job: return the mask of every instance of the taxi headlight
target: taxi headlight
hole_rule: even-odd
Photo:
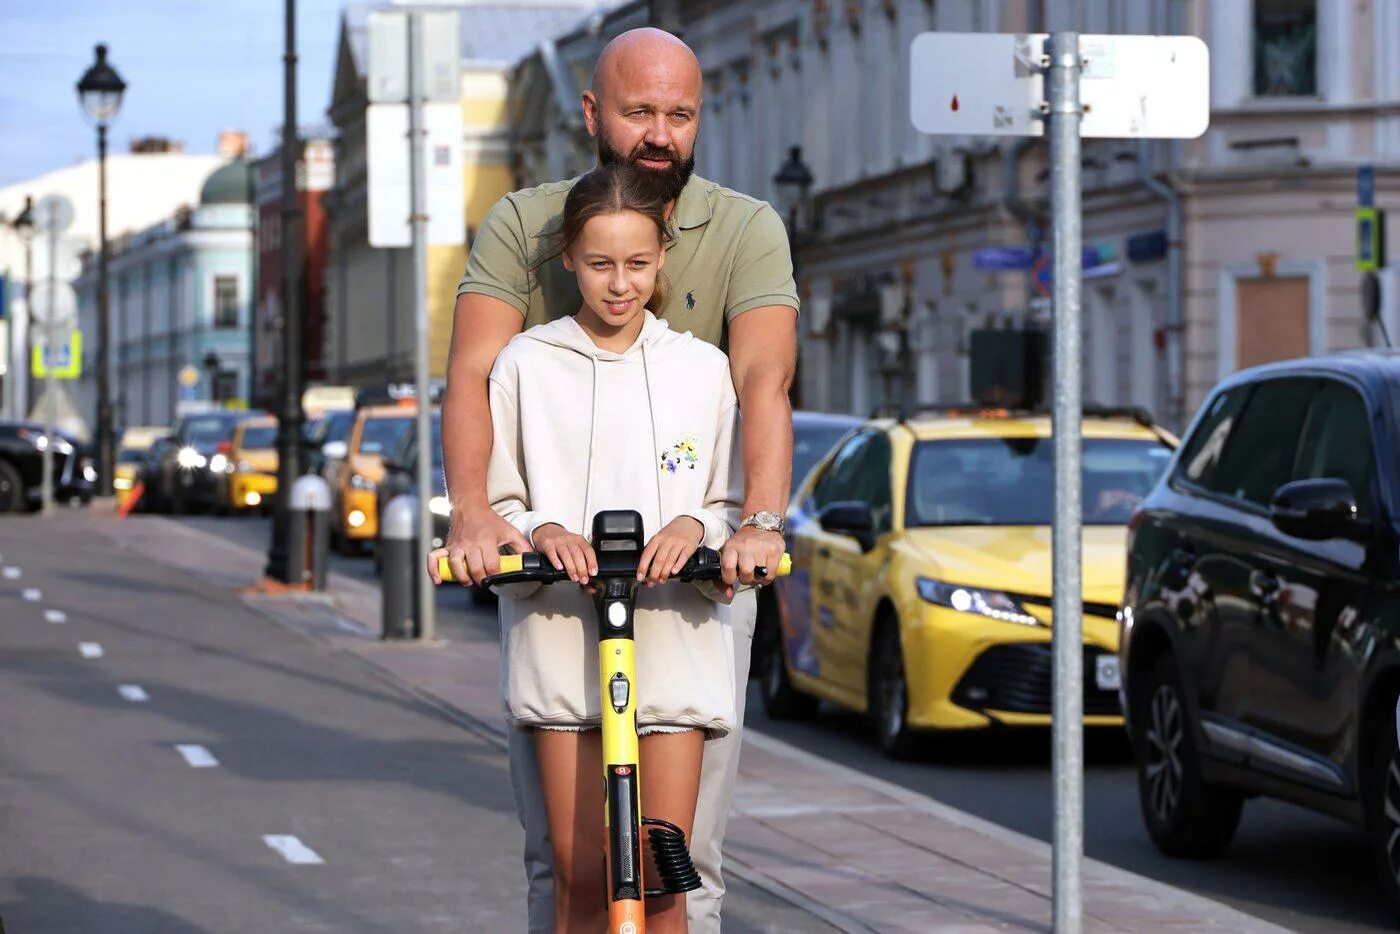
[[[435,515],[447,517],[451,515],[451,504],[447,497],[443,496],[437,496],[431,498],[429,502],[429,509]]]
[[[350,485],[352,489],[364,491],[368,492],[372,492],[376,489],[377,485],[374,481],[357,473],[352,473],[350,477]]]
[[[922,577],[915,579],[920,598],[930,603],[962,612],[982,616],[1000,621],[1035,626],[1041,625],[1040,621],[1025,610],[1018,601],[1004,593],[952,584]]]
[[[177,454],[177,462],[180,467],[186,469],[193,469],[205,466],[206,462],[206,458],[192,447],[182,447]]]
[[[113,482],[114,489],[124,491],[128,491],[132,489],[133,481],[123,477],[116,477]]]

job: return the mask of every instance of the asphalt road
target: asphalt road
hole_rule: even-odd
[[[1126,743],[1112,734],[1089,738],[1086,758],[1085,837],[1088,856],[1193,891],[1297,931],[1339,933],[1395,928],[1395,920],[1384,903],[1362,835],[1343,823],[1265,798],[1248,802],[1236,841],[1222,858],[1204,863],[1167,859],[1154,849],[1142,828],[1135,780]],[[746,724],[816,754],[859,769],[1030,836],[1050,841],[1054,833],[1049,732],[952,738],[935,742],[918,762],[892,762],[879,754],[863,718],[827,707],[812,723],[773,722],[764,715],[756,684],[751,684]],[[447,635],[454,631],[479,637],[491,625],[489,614],[472,608],[464,592],[441,594],[439,624]],[[182,519],[245,544],[263,547],[267,536],[266,520]],[[375,577],[371,560],[334,557],[333,570],[369,579]]]

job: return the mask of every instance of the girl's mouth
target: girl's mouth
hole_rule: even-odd
[[[633,304],[633,300],[628,300],[617,302],[605,301],[604,305],[609,314],[614,315],[621,315],[626,313]]]

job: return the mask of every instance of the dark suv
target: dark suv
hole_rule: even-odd
[[[1288,361],[1237,373],[1216,388],[1198,414],[1170,469],[1131,521],[1121,640],[1122,697],[1134,746],[1143,816],[1153,843],[1170,856],[1211,857],[1223,851],[1235,832],[1244,798],[1259,794],[1283,799],[1347,820],[1369,832],[1389,895],[1400,905],[1400,762],[1397,758],[1396,708],[1400,679],[1400,353],[1366,351]]]

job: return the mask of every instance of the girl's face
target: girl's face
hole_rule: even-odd
[[[640,324],[645,305],[654,292],[658,274],[664,263],[664,254],[655,222],[639,212],[625,211],[620,213],[599,215],[589,219],[563,258],[566,269],[576,273],[584,307],[581,312],[593,326],[607,334],[630,329],[629,325]]]

